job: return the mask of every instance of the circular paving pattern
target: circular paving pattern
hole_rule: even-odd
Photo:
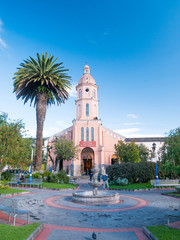
[[[107,205],[97,206],[80,204],[74,203],[71,201],[72,197],[72,195],[63,195],[61,196],[56,196],[45,199],[44,202],[47,205],[56,208],[60,208],[60,209],[76,211],[91,212],[113,212],[128,211],[138,209],[146,206],[150,203],[149,202],[145,200],[140,198],[122,195],[120,195],[120,199],[121,199],[120,203],[111,205]],[[81,206],[83,207],[78,207]]]

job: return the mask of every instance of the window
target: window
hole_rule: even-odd
[[[93,90],[92,97],[95,98],[96,98],[96,94],[95,90]]]
[[[87,88],[84,90],[87,92],[89,92],[89,89]]]
[[[86,104],[86,115],[88,118],[89,114],[89,104]]]
[[[81,127],[81,141],[84,141],[84,129],[85,128]]]
[[[86,127],[86,141],[89,141],[89,129],[90,128]]]
[[[94,141],[94,129],[95,128],[91,127],[91,141]]]
[[[80,88],[79,93],[79,98],[82,98],[82,90]]]

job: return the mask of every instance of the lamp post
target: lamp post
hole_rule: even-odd
[[[154,155],[155,164],[156,174],[156,184],[159,184],[158,172],[157,165],[157,161],[156,148],[156,143],[153,143],[152,145],[153,147],[152,148]]]
[[[35,148],[35,144],[31,144],[32,151],[31,152],[31,161],[30,170],[29,183],[33,182],[32,181],[32,173],[33,159],[33,149]]]

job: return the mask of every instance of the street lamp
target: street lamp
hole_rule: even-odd
[[[152,148],[154,155],[155,164],[156,174],[156,184],[159,184],[158,172],[157,165],[157,161],[156,148],[156,143],[153,143],[152,145],[153,147]]]
[[[30,170],[29,183],[32,183],[32,173],[33,159],[33,149],[35,148],[35,144],[31,144],[32,151],[31,152],[31,161]]]

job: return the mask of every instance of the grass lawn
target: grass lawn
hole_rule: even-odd
[[[26,190],[17,189],[13,189],[9,188],[11,189],[0,189],[0,194],[10,194],[17,193],[26,192]],[[5,181],[1,180],[0,183],[4,185],[6,185],[8,181]]]
[[[43,182],[42,187],[47,188],[63,189],[71,188],[72,188],[72,189],[76,187],[78,185],[70,184],[61,184],[55,183]]]
[[[149,183],[134,183],[130,184],[126,186],[112,185],[109,186],[110,189],[125,189],[129,190],[140,189],[148,189],[154,187]]]
[[[13,189],[9,188],[11,189],[5,189],[7,190],[1,189],[0,190],[0,194],[10,194],[17,193],[26,192],[26,190],[17,189]]]
[[[159,225],[157,226],[145,227],[159,240],[180,240],[180,229],[173,229],[165,226]]]
[[[23,240],[27,239],[32,232],[41,224],[39,223],[34,223],[24,226],[14,226],[2,224],[0,224],[0,239],[7,240]]]
[[[174,196],[172,195],[176,196],[179,196],[180,198],[180,193],[176,192],[170,192],[166,193],[166,194]]]

